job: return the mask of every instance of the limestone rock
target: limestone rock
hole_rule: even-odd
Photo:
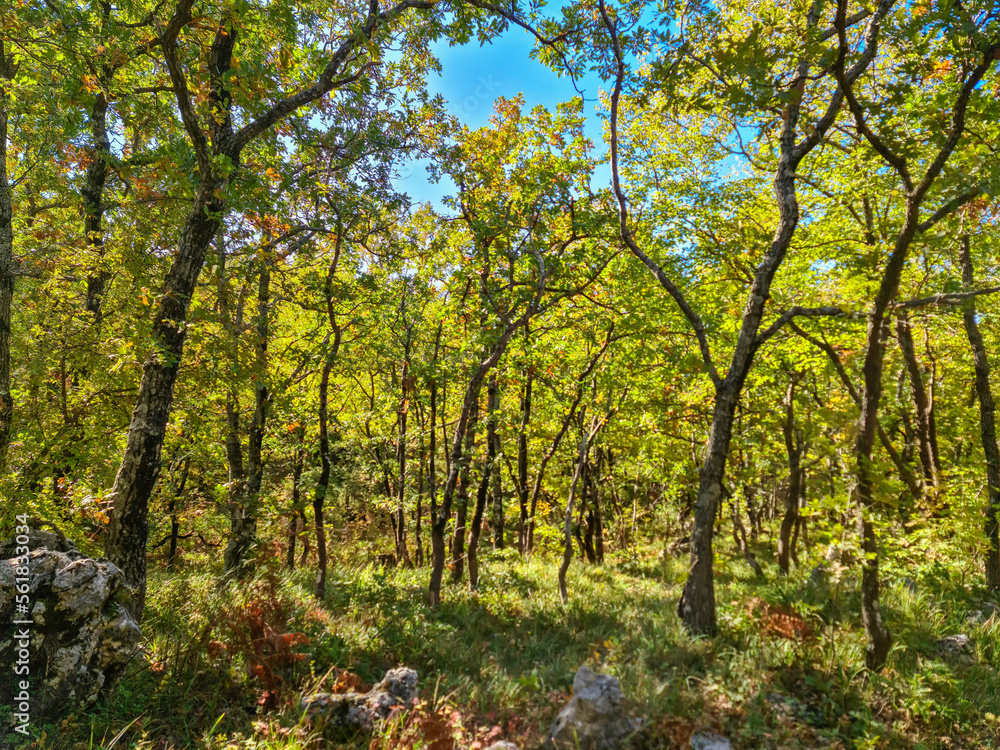
[[[600,675],[585,666],[579,669],[574,679],[573,696],[556,718],[542,746],[551,750],[570,748],[584,750],[608,750],[619,747],[627,737],[637,729],[637,722],[630,719],[626,711],[626,703],[617,678],[609,675]]]
[[[403,667],[389,670],[381,681],[366,693],[349,692],[342,694],[321,693],[304,697],[300,700],[300,709],[305,712],[313,723],[328,727],[336,727],[370,731],[378,721],[388,718],[394,710],[408,707],[416,697],[417,673],[412,669]]]
[[[971,625],[983,625],[992,618],[996,618],[1000,612],[1000,607],[991,602],[983,604],[981,609],[973,610],[968,613],[966,617],[966,622]]]
[[[968,635],[964,634],[957,634],[944,637],[938,640],[937,647],[939,653],[948,658],[971,654],[972,650],[972,644]]]
[[[732,750],[731,742],[725,737],[714,732],[702,731],[698,731],[691,737],[690,744],[691,750]]]
[[[25,559],[15,557],[17,544],[13,538],[0,543],[0,621],[14,624],[1,632],[0,654],[20,653],[25,642],[31,683],[31,715],[34,720],[55,716],[62,708],[69,710],[87,706],[112,684],[123,668],[137,654],[142,636],[138,625],[118,602],[126,595],[123,574],[108,560],[88,558],[64,537],[45,531],[33,530],[27,535],[29,552]],[[23,578],[27,578],[28,612],[21,611],[15,587]],[[0,704],[10,704],[13,682],[0,679]]]

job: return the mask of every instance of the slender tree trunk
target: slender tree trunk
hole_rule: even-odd
[[[413,325],[406,326],[406,337],[404,345],[404,358],[401,377],[402,396],[400,405],[398,422],[399,426],[397,448],[397,459],[399,478],[397,493],[396,559],[407,567],[411,566],[406,540],[405,493],[406,481],[407,435],[407,423],[410,400],[414,386],[410,372],[410,357],[412,330]],[[405,317],[405,308],[401,303],[402,313]]]
[[[602,479],[602,471],[605,453],[604,449],[598,448],[596,462],[591,482],[592,493],[591,498],[591,506],[594,518],[595,546],[595,559],[598,564],[604,564],[604,525],[600,494]],[[608,461],[610,469],[610,458]]]
[[[912,497],[917,501],[924,496],[922,490],[916,479],[906,466],[906,457],[897,451],[881,423],[877,423],[876,427],[879,440],[906,486]],[[847,390],[853,401],[860,407],[861,403],[861,397],[845,368],[839,355],[833,347],[825,341],[821,341],[809,335],[792,322],[791,326],[798,335],[826,353],[834,366],[839,378]]]
[[[468,521],[467,517],[469,501],[469,485],[471,481],[471,460],[475,444],[475,432],[477,427],[479,410],[479,392],[477,388],[468,416],[468,425],[465,437],[464,461],[461,468],[458,488],[455,527],[452,548],[452,575],[451,579],[453,583],[460,582],[464,574],[465,550],[465,535]]]
[[[263,475],[263,444],[270,401],[270,394],[267,382],[270,292],[270,262],[265,258],[260,262],[258,286],[255,347],[254,410],[249,431],[247,451],[247,469],[239,499],[231,508],[231,532],[225,555],[225,571],[227,575],[243,579],[249,572],[248,557],[256,540],[259,498]]]
[[[14,289],[13,218],[13,196],[7,169],[7,158],[9,107],[8,85],[15,72],[12,54],[8,53],[6,42],[0,38],[0,477],[6,472],[8,450],[11,438],[14,406],[11,384],[11,353],[12,312]]]
[[[299,558],[299,566],[304,567],[307,563],[311,547],[309,542],[308,529],[308,518],[304,509],[300,509],[299,514],[299,527],[301,531],[302,543],[302,551]]]
[[[338,230],[332,258],[329,265],[324,285],[324,293],[328,320],[333,338],[330,342],[319,385],[319,407],[318,411],[319,433],[319,451],[321,463],[321,471],[316,486],[313,503],[318,562],[314,593],[315,597],[321,601],[325,599],[327,571],[327,551],[324,512],[324,505],[328,490],[331,472],[331,462],[328,423],[328,405],[330,377],[341,345],[343,330],[337,319],[334,303],[333,283],[337,272],[342,248],[343,232],[338,222]]]
[[[521,318],[507,325],[492,349],[490,356],[479,364],[468,384],[455,429],[448,470],[448,476],[445,486],[441,504],[434,518],[432,529],[432,568],[429,586],[429,602],[432,607],[440,604],[440,592],[445,560],[444,532],[451,513],[452,502],[459,479],[459,473],[468,460],[468,455],[463,458],[463,445],[469,425],[471,411],[478,400],[478,395],[483,379],[496,364],[505,351],[510,337],[521,325],[525,324],[534,308],[530,308]],[[544,276],[540,281],[539,296],[543,288]]]
[[[298,512],[294,510],[288,516],[286,555],[285,566],[288,571],[294,571],[295,567],[295,561],[296,543],[299,529],[298,522]]]
[[[190,460],[186,457],[183,461],[182,475],[179,482],[174,486],[171,498],[168,504],[168,511],[171,522],[170,538],[168,552],[167,569],[171,571],[176,570],[176,561],[177,545],[179,534],[179,521],[177,507],[183,495],[189,471]]]
[[[418,483],[416,499],[414,538],[415,546],[415,562],[418,567],[422,567],[424,563],[424,557],[422,537],[422,504],[425,488],[424,466],[426,458],[423,434],[425,426],[421,409],[419,450],[418,461]]]
[[[435,344],[429,388],[430,393],[429,416],[430,429],[428,451],[428,492],[430,508],[432,559],[439,553],[443,560],[444,550],[444,527],[438,528],[436,524],[437,512],[437,482],[436,459],[437,450],[436,442],[437,402],[438,387],[436,370],[443,324],[439,322],[435,339]]]
[[[105,248],[103,234],[103,215],[106,209],[103,202],[103,193],[108,170],[107,158],[110,148],[107,125],[108,100],[104,91],[100,90],[96,95],[90,118],[92,145],[90,152],[90,161],[81,193],[83,200],[84,228],[87,247],[92,256],[94,265],[87,279],[86,310],[93,314],[96,322],[100,322],[102,311],[101,306],[110,275],[104,264]]]
[[[973,297],[966,303],[963,314],[966,333],[973,353],[976,392],[980,407],[981,438],[985,455],[988,490],[988,500],[985,513],[985,533],[988,545],[985,563],[986,585],[995,592],[1000,590],[1000,525],[998,521],[998,509],[1000,505],[1000,450],[998,446],[995,419],[995,404],[991,389],[989,360],[978,324],[975,302]],[[961,261],[964,285],[971,288],[974,283],[974,269],[971,256],[969,233],[964,233],[961,242]]]
[[[329,355],[322,371],[319,392],[319,406],[318,417],[320,434],[319,439],[319,448],[321,464],[321,471],[317,483],[313,500],[314,521],[316,533],[318,561],[314,592],[315,597],[321,601],[325,599],[327,570],[327,556],[324,513],[324,504],[328,489],[331,471],[330,450],[328,427],[328,403],[329,383],[334,357]]]
[[[575,466],[564,516],[564,526],[563,530],[564,540],[563,558],[558,571],[558,583],[560,598],[563,604],[568,603],[568,589],[566,581],[566,577],[572,558],[573,544],[572,517],[577,489],[589,449],[588,434],[585,429],[581,429],[577,462]],[[581,428],[583,413],[581,411]]]
[[[498,442],[495,438],[495,424],[498,405],[498,392],[495,372],[491,372],[487,388],[488,398],[487,415],[487,454],[477,495],[468,548],[469,577],[470,590],[475,591],[478,586],[478,550],[482,524],[488,497],[490,483],[499,472],[499,456],[497,448]]]
[[[917,443],[925,484],[929,489],[937,491],[939,483],[937,468],[934,458],[935,452],[932,425],[933,416],[932,403],[928,395],[920,365],[916,357],[910,321],[902,310],[896,317],[896,336],[909,378],[911,396],[915,407],[917,422]]]
[[[534,377],[534,367],[529,364],[526,368],[520,399],[521,415],[521,421],[518,438],[517,474],[518,478],[517,489],[519,508],[518,541],[518,552],[523,555],[528,548],[528,520],[529,516],[528,505],[529,490],[528,483],[528,451],[527,432],[531,416],[531,407],[532,385]]]
[[[487,435],[490,468],[489,474],[492,487],[492,521],[494,538],[493,543],[495,549],[504,549],[504,510],[501,475],[499,463],[502,452],[497,424],[499,405],[499,391],[495,372],[493,372],[488,383],[488,415]]]
[[[879,670],[886,661],[892,641],[890,634],[882,619],[879,603],[880,592],[879,551],[872,515],[875,509],[873,448],[877,427],[877,413],[882,390],[883,363],[890,322],[885,315],[897,291],[908,248],[915,231],[917,207],[912,201],[907,201],[908,217],[883,277],[873,310],[870,314],[867,333],[867,350],[863,367],[864,387],[861,396],[861,412],[855,450],[857,465],[857,486],[859,502],[859,534],[861,539],[862,567],[861,605],[863,622],[868,638],[866,665],[873,670]]]
[[[289,518],[289,525],[286,564],[287,570],[292,571],[295,567],[295,557],[296,543],[299,531],[299,517],[302,512],[301,504],[301,477],[304,466],[304,451],[301,443],[304,438],[305,429],[301,424],[294,429],[298,440],[295,450],[293,459],[292,508]]]
[[[493,464],[495,458],[492,447],[488,442],[486,462],[483,466],[482,475],[476,497],[476,502],[471,527],[467,554],[469,573],[469,585],[470,591],[475,591],[478,587],[479,574],[478,559],[478,550],[482,524],[488,497],[488,491],[491,472],[496,469]]]
[[[731,502],[734,540],[744,558],[754,571],[755,575],[760,579],[764,579],[764,573],[756,558],[748,544],[746,531],[741,519],[737,500],[735,496],[730,498]]]
[[[797,523],[801,489],[801,474],[802,442],[800,434],[795,425],[794,397],[797,378],[793,377],[786,392],[785,417],[782,428],[789,468],[788,487],[784,502],[784,513],[780,527],[777,554],[779,568],[784,575],[789,573],[789,560],[792,548],[791,535]]]

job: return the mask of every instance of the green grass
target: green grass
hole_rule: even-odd
[[[721,634],[713,640],[692,638],[682,630],[675,609],[687,558],[658,559],[651,549],[636,560],[614,556],[602,568],[574,562],[569,574],[570,601],[565,607],[558,601],[555,560],[539,556],[523,562],[510,552],[484,554],[481,590],[471,595],[465,585],[445,587],[443,604],[434,611],[424,603],[428,570],[383,570],[335,559],[330,570],[327,599],[321,607],[311,598],[312,571],[281,572],[272,567],[248,584],[220,592],[216,570],[204,564],[173,575],[153,572],[149,588],[146,655],[137,659],[105,703],[45,729],[33,746],[39,750],[71,750],[97,748],[302,750],[319,745],[297,716],[297,696],[334,667],[350,670],[372,684],[390,667],[407,664],[419,672],[422,698],[440,710],[466,741],[491,731],[530,747],[539,740],[567,697],[575,671],[583,664],[617,675],[645,726],[633,742],[637,747],[681,747],[696,727],[714,728],[731,738],[737,748],[1000,748],[1000,679],[996,670],[1000,624],[970,625],[964,617],[984,597],[959,575],[928,568],[913,594],[891,570],[882,608],[896,640],[887,668],[876,676],[863,671],[864,638],[850,570],[840,582],[819,590],[809,582],[807,565],[780,579],[774,566],[766,566],[767,582],[757,582],[743,562],[723,555],[716,593]],[[262,603],[275,619],[288,618],[279,631],[305,633],[310,641],[293,647],[305,658],[276,665],[272,679],[281,681],[279,708],[263,716],[254,713],[266,686],[249,672],[239,613]],[[789,641],[763,631],[748,602],[755,597],[774,604],[793,603],[818,636],[813,642]],[[975,649],[968,658],[948,662],[936,652],[936,639],[958,631],[970,634]],[[344,746],[368,747],[369,738],[340,738]],[[388,738],[384,747],[405,746]]]

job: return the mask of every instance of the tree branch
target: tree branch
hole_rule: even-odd
[[[363,26],[354,33],[347,35],[330,59],[318,80],[312,85],[275,103],[268,111],[236,132],[224,150],[228,153],[237,153],[248,143],[292,112],[320,98],[336,88],[351,82],[361,75],[361,71],[351,77],[336,79],[337,75],[359,44],[359,37],[369,42],[378,27],[394,19],[410,9],[432,9],[435,4],[434,0],[402,0],[388,10],[378,13],[378,0],[370,0],[369,14]]]
[[[625,65],[616,27],[609,17],[604,0],[599,0],[600,13],[604,24],[611,38],[616,64],[615,84],[612,93],[609,125],[612,177],[612,184],[619,208],[619,233],[622,240],[629,249],[652,273],[682,311],[695,332],[705,367],[713,383],[717,387],[722,383],[713,360],[704,323],[677,286],[669,279],[660,266],[643,251],[635,240],[629,227],[627,198],[620,182],[618,128],[619,101],[625,77]]]
[[[754,344],[758,347],[764,343],[795,317],[812,317],[831,316],[836,317],[848,315],[845,311],[837,307],[827,306],[829,307],[807,308],[795,306],[782,314],[766,329],[757,336]]]
[[[894,307],[899,308],[909,309],[937,304],[959,305],[962,304],[967,300],[979,296],[1000,292],[1000,286],[994,286],[992,287],[964,292],[943,293],[923,298],[909,300],[901,302],[895,304]]]
[[[917,231],[922,232],[926,231],[939,221],[951,214],[959,208],[978,197],[981,193],[980,186],[975,186],[968,191],[953,198],[942,206],[927,220],[917,225]]]

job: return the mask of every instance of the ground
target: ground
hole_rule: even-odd
[[[774,565],[765,565],[766,580],[756,580],[745,563],[723,551],[719,557],[717,591],[720,634],[714,639],[692,638],[683,631],[675,612],[687,560],[651,548],[615,554],[601,567],[574,562],[569,575],[570,602],[558,602],[555,556],[542,554],[523,561],[511,550],[485,552],[480,591],[470,594],[465,584],[447,586],[438,610],[424,603],[428,569],[380,569],[358,548],[334,553],[325,603],[311,597],[312,570],[283,571],[277,548],[260,551],[257,577],[223,590],[207,557],[187,556],[184,569],[169,575],[154,561],[145,626],[147,646],[106,701],[43,730],[32,746],[37,750],[89,750],[96,747],[147,750],[303,750],[310,747],[432,748],[483,747],[502,737],[529,748],[537,744],[567,698],[575,671],[583,664],[616,675],[644,725],[632,746],[647,748],[682,748],[696,729],[712,729],[730,737],[735,748],[1000,748],[1000,680],[996,668],[1000,642],[1000,616],[989,617],[989,599],[959,563],[926,562],[913,570],[887,570],[882,608],[896,640],[887,668],[880,674],[866,673],[854,572],[849,566],[818,582],[805,563],[783,579]],[[328,736],[323,745],[299,717],[298,698],[308,689],[345,690],[376,682],[389,667],[411,666],[419,672],[422,706],[369,737]],[[937,640],[959,632],[970,635],[970,653],[943,654]],[[986,622],[967,620],[978,609]],[[768,544],[762,543],[757,556],[765,560]]]

